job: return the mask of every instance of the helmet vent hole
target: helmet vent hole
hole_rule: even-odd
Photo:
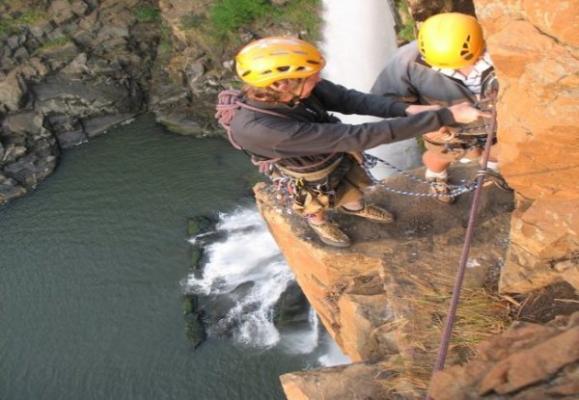
[[[468,49],[469,47],[468,43],[465,42],[462,47],[464,49]]]
[[[310,64],[319,65],[321,64],[317,61],[313,60],[307,60],[306,62]]]
[[[245,77],[249,75],[250,73],[251,75],[251,71],[249,70],[245,72],[242,74],[242,77]]]
[[[472,59],[475,56],[471,53],[469,53],[465,55],[464,54],[463,58],[468,61]]]
[[[469,34],[466,39],[466,42],[470,42],[471,37]]]
[[[261,73],[263,75],[264,75],[272,73],[272,70],[266,70]]]
[[[468,50],[462,50],[460,53],[461,56],[463,56],[470,53],[469,52]]]
[[[288,66],[280,66],[276,68],[277,70],[277,71],[281,72],[285,72],[289,70],[291,68]]]
[[[300,66],[295,69],[296,73],[298,71],[302,71],[306,69],[304,66]]]

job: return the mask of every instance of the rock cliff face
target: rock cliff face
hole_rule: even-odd
[[[8,1],[0,3],[0,205],[31,190],[56,167],[60,149],[77,145],[144,110],[147,103],[148,84],[159,35],[151,2],[131,0],[116,1],[76,0],[57,0],[49,1],[29,0],[25,1]]]
[[[437,400],[502,399],[540,400],[555,399],[576,399],[579,394],[579,322],[579,312],[570,317],[558,318],[545,326],[528,323],[519,323],[504,333],[478,346],[478,356],[464,366],[454,366],[435,374],[431,392],[433,398]]]
[[[579,290],[579,83],[578,36],[575,31],[579,23],[579,9],[576,1],[525,0],[521,1],[475,0],[476,10],[485,30],[489,49],[497,69],[501,85],[501,91],[498,111],[499,123],[500,162],[503,175],[517,192],[518,205],[511,222],[511,246],[501,279],[501,291],[506,292],[525,292],[564,279]]]

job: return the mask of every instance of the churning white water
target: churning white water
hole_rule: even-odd
[[[324,70],[324,77],[336,83],[365,92],[369,92],[376,78],[396,49],[394,21],[388,0],[323,0],[323,17],[324,21],[322,49],[327,59],[327,65]],[[382,145],[370,150],[369,153],[384,159],[401,168],[406,169],[420,164],[420,154],[415,139],[387,145]],[[364,116],[339,116],[342,120],[349,123],[360,123],[378,120],[377,118]],[[378,166],[371,171],[378,178],[382,178],[395,172],[385,166]]]
[[[311,353],[318,345],[319,329],[316,314],[310,311],[309,324],[307,328],[287,333],[282,336],[274,324],[274,308],[280,297],[293,280],[293,274],[285,262],[276,244],[261,217],[255,208],[241,208],[229,214],[222,214],[213,234],[225,239],[208,244],[204,249],[207,259],[201,279],[190,274],[187,283],[187,291],[191,293],[215,296],[229,296],[235,299],[235,304],[215,326],[208,326],[209,332],[232,329],[232,335],[238,343],[257,348],[269,348],[279,344],[290,353]],[[237,293],[239,288],[247,288],[241,293]],[[193,243],[201,237],[191,238]]]
[[[323,334],[315,311],[310,308],[307,323],[280,332],[274,324],[274,312],[276,303],[294,279],[292,272],[285,262],[265,223],[256,209],[244,207],[227,214],[221,214],[214,231],[198,235],[190,239],[192,245],[209,237],[209,242],[204,248],[206,259],[202,277],[189,276],[185,285],[185,292],[201,295],[234,299],[235,305],[213,326],[206,326],[210,335],[228,331],[237,343],[254,348],[265,349],[277,346],[288,353],[297,354],[308,354],[315,351],[322,354],[319,360],[320,364],[327,366],[351,362],[343,354],[327,334]],[[211,242],[212,238],[221,238]],[[239,288],[245,288],[240,293]]]

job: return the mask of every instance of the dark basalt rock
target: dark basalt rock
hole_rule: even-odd
[[[276,324],[281,326],[291,324],[307,322],[309,318],[309,311],[310,307],[308,302],[297,282],[292,281],[280,297],[274,309],[274,320]]]

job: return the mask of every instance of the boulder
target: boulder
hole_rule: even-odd
[[[72,20],[75,16],[73,10],[73,6],[70,1],[66,0],[53,0],[50,4],[48,11],[48,15],[56,25],[61,25]]]
[[[7,179],[0,174],[0,205],[6,204],[11,200],[26,194],[26,189],[21,186],[15,181],[12,179]]]
[[[17,74],[13,71],[8,74],[4,79],[0,80],[0,112],[15,111],[19,109],[21,101],[23,97],[25,92],[22,88],[22,84],[19,79]]]
[[[90,118],[85,119],[82,121],[84,129],[88,137],[94,137],[105,133],[109,130],[119,125],[125,124],[129,123],[133,121],[136,114],[134,113],[121,113],[117,114],[98,116]]]
[[[98,115],[124,113],[140,109],[142,98],[132,98],[126,87],[119,84],[106,84],[93,81],[71,81],[59,76],[51,76],[41,83],[34,85],[32,89],[36,97],[36,109],[46,114],[53,113],[64,113],[82,118]]]
[[[302,372],[295,372],[284,374],[280,378],[286,397],[291,400],[337,400],[410,399],[416,397],[402,397],[393,395],[389,389],[393,386],[391,379],[394,374],[390,372],[391,364],[383,363],[356,363],[351,365],[320,369]]]
[[[83,129],[77,129],[79,130],[60,132],[56,133],[56,135],[60,148],[65,149],[77,146],[88,141],[88,137]]]
[[[453,366],[434,374],[431,391],[432,398],[438,400],[501,399],[520,399],[537,400],[560,399],[576,399],[579,394],[579,322],[579,312],[568,318],[561,318],[545,326],[529,323],[517,323],[507,331],[478,346],[477,357],[463,366]]]
[[[274,308],[274,320],[277,325],[284,325],[308,322],[309,318],[309,313],[310,307],[305,296],[296,281],[292,281],[281,295]]]
[[[2,127],[6,134],[23,135],[31,134],[32,135],[36,135],[40,134],[43,128],[43,123],[44,117],[39,113],[32,111],[20,111],[22,112],[12,113],[5,117],[2,123]]]

